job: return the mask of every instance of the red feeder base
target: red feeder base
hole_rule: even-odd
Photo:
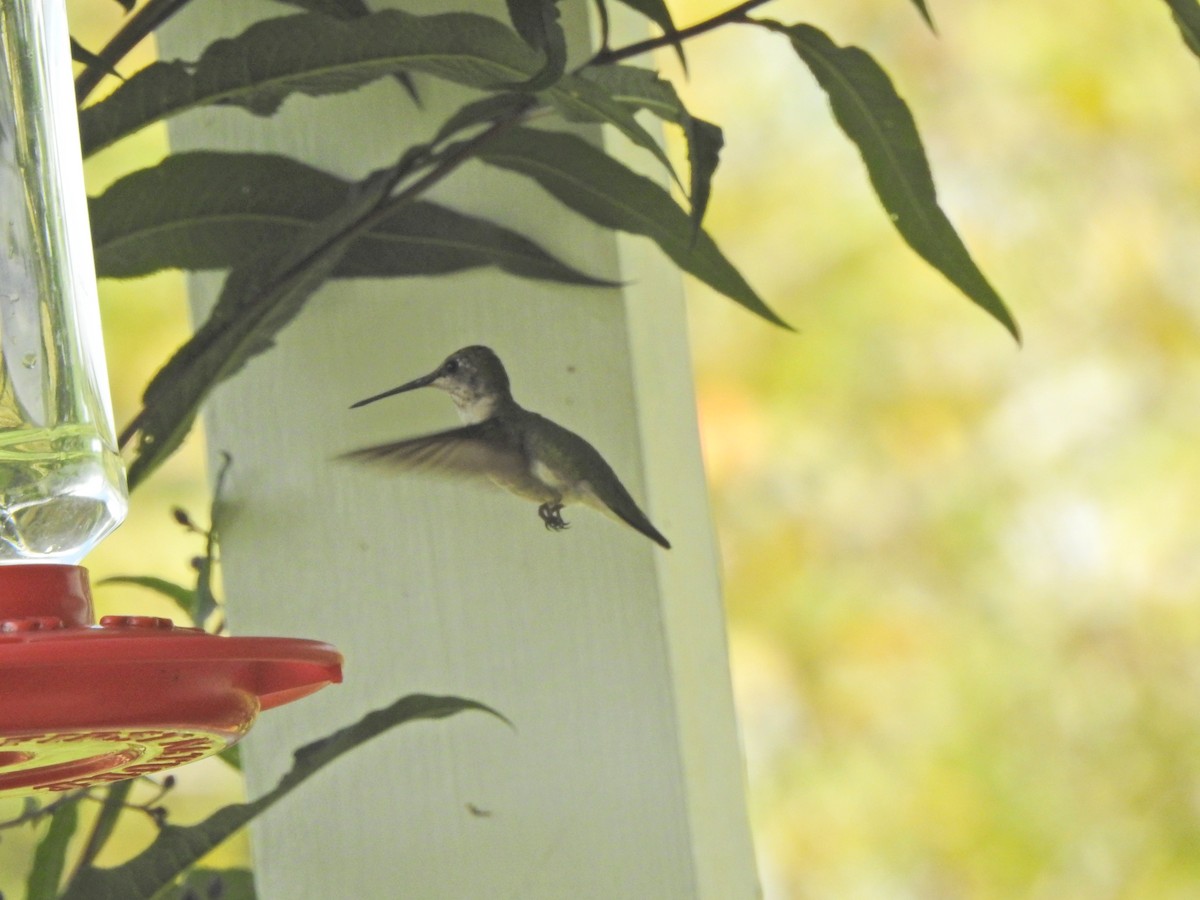
[[[0,566],[0,796],[66,790],[121,780],[168,769],[214,754],[235,743],[249,730],[259,711],[290,702],[341,680],[342,656],[329,644],[299,639],[216,636],[157,617],[107,616],[95,625],[86,570],[78,566],[29,564]]]

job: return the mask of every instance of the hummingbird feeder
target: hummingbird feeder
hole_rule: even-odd
[[[341,679],[341,655],[330,645],[310,640],[219,636],[151,616],[106,616],[95,623],[86,570],[77,562],[124,519],[128,505],[124,469],[116,444],[107,387],[72,79],[64,0],[4,0],[0,5],[0,456],[0,795],[75,789],[169,769],[221,751],[246,735],[259,711],[296,700]]]

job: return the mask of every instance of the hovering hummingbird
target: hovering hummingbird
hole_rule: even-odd
[[[354,409],[393,395],[428,386],[449,392],[465,425],[457,428],[344,453],[339,459],[377,463],[405,471],[429,470],[456,476],[485,477],[517,495],[539,502],[538,513],[547,529],[557,531],[570,527],[560,513],[566,503],[583,502],[615,517],[669,550],[670,543],[650,522],[599,452],[581,437],[546,418],[521,407],[512,397],[509,378],[500,359],[489,347],[477,345],[457,350],[431,373],[353,404]]]

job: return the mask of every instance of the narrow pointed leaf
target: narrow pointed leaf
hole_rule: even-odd
[[[68,843],[76,831],[78,820],[78,800],[72,800],[57,809],[51,817],[49,830],[38,844],[34,854],[32,869],[26,883],[26,900],[53,900],[58,896],[59,884],[64,870]]]
[[[667,35],[675,35],[677,31],[670,12],[664,0],[619,0],[626,6],[638,12],[652,21]],[[687,65],[682,42],[677,41],[673,45],[681,63],[686,73]]]
[[[926,2],[926,0],[912,0],[912,2],[931,31],[937,32]]]
[[[77,104],[81,106],[105,75],[145,38],[183,9],[191,0],[147,0],[129,18],[97,54],[102,64],[98,66],[90,65],[77,76],[75,83]],[[130,4],[128,11],[132,12],[134,4]]]
[[[80,867],[92,864],[102,851],[114,832],[123,812],[126,810],[128,797],[134,784],[133,779],[109,785],[106,790],[98,813],[91,826],[87,841],[75,865]]]
[[[264,245],[297,239],[315,223],[333,212],[346,196],[351,183],[283,156],[231,154],[204,151],[172,155],[155,167],[136,172],[116,182],[90,205],[97,270],[101,277],[138,277],[168,268],[198,270],[231,268],[248,263]],[[427,276],[492,265],[517,276],[585,285],[611,285],[568,266],[522,235],[496,224],[424,200],[395,204],[394,212],[351,243],[330,275],[341,278]]]
[[[1185,43],[1196,56],[1200,57],[1200,4],[1195,0],[1166,0],[1167,5],[1171,8],[1173,18]]]
[[[227,452],[222,452],[220,465],[215,479],[209,513],[209,527],[206,534],[204,555],[195,562],[197,575],[195,593],[196,601],[195,624],[204,629],[220,605],[213,588],[213,580],[218,561],[220,514],[225,498],[226,483],[229,470],[232,464],[232,456]]]
[[[946,276],[965,295],[995,318],[1019,341],[1019,328],[1003,301],[972,259],[968,250],[938,203],[932,174],[911,112],[894,88],[886,72],[866,53],[857,47],[839,47],[820,30],[804,24],[785,27],[776,23],[763,23],[768,27],[785,33],[828,97],[840,129],[857,145],[876,193],[900,235],[917,253]]]
[[[190,429],[204,399],[215,386],[239,370],[249,360],[270,347],[277,332],[288,323],[337,266],[368,215],[380,206],[399,178],[401,165],[377,172],[355,186],[341,205],[331,214],[289,242],[268,247],[246,263],[232,269],[208,320],[153,378],[145,391],[142,410],[122,435],[122,444],[136,431],[140,434],[137,456],[130,465],[128,477],[131,487],[139,483],[177,448]]]
[[[311,12],[318,13],[341,19],[351,19],[369,15],[371,11],[362,0],[276,0],[279,2]],[[420,106],[421,101],[414,82],[407,72],[400,71],[394,74],[394,78],[398,81],[416,104]]]
[[[541,59],[507,27],[485,16],[463,13],[417,16],[396,9],[344,21],[318,14],[301,14],[258,22],[237,37],[211,43],[196,63],[157,62],[138,72],[107,98],[80,112],[81,140],[87,156],[148,125],[195,108],[213,104],[236,105],[258,115],[271,115],[292,92],[315,96],[349,91],[382,77],[404,71],[422,72],[476,89],[529,80],[539,69]]]
[[[666,169],[674,180],[682,186],[668,156],[658,142],[636,119],[630,109],[613,98],[603,84],[577,76],[568,76],[552,89],[543,94],[568,121],[608,123],[616,127],[632,141],[652,153]]]
[[[688,216],[659,184],[630,170],[590,144],[574,135],[517,127],[504,132],[480,148],[479,159],[488,164],[507,169],[534,179],[540,186],[565,205],[602,226],[647,236],[655,241],[679,267],[773,324],[789,327],[759,297],[703,230],[695,233]]]
[[[236,831],[270,808],[318,771],[363,743],[396,726],[422,719],[439,719],[470,710],[484,711],[506,721],[497,711],[477,702],[455,697],[409,695],[384,708],[371,712],[357,722],[295,752],[293,765],[273,789],[251,802],[226,806],[198,824],[191,826],[165,825],[147,849],[126,863],[106,870],[89,865],[79,871],[62,896],[62,900],[147,900],[169,885],[183,872]]]
[[[275,0],[278,2],[310,12],[322,14],[337,18],[348,19],[368,15],[371,11],[362,0]]]
[[[517,32],[530,47],[544,56],[544,64],[533,77],[521,83],[504,85],[509,88],[533,91],[545,89],[558,81],[564,73],[567,59],[566,37],[561,24],[557,0],[507,0],[509,15]]]
[[[594,67],[585,71],[583,76],[604,86],[614,100],[634,108],[645,109],[662,119],[682,127],[687,144],[690,173],[689,197],[691,204],[693,225],[698,228],[702,221],[711,193],[711,185],[724,141],[722,131],[718,126],[692,116],[685,107],[671,83],[661,78],[653,71],[631,66],[608,65]]]

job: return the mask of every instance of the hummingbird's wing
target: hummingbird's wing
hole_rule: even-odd
[[[375,464],[399,471],[426,471],[450,476],[499,480],[516,480],[528,478],[528,466],[519,446],[510,433],[495,420],[491,419],[483,422],[403,440],[372,446],[342,454],[337,459]]]

